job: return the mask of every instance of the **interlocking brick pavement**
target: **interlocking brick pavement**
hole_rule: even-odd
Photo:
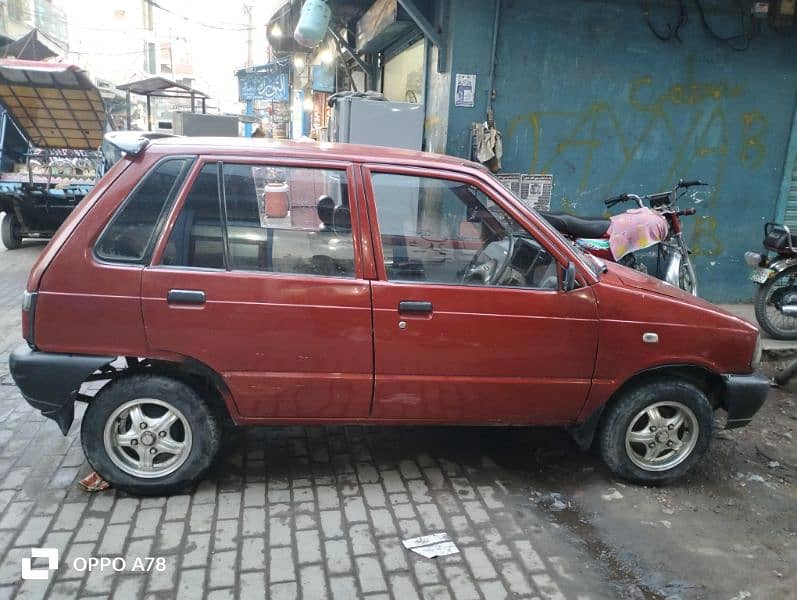
[[[592,598],[611,597],[593,568],[590,577],[574,577],[588,561],[555,524],[537,512],[528,499],[531,474],[499,466],[480,450],[481,430],[448,428],[320,427],[246,428],[226,441],[216,466],[191,494],[139,499],[114,490],[90,495],[76,484],[87,471],[79,441],[80,409],[68,437],[62,437],[56,426],[31,409],[7,377],[7,354],[19,340],[18,303],[26,272],[41,246],[0,253],[0,340],[6,340],[0,355],[0,525],[0,598],[224,598],[393,599]],[[144,573],[74,570],[74,558],[125,557],[129,568],[136,558],[164,557],[166,570]],[[59,549],[61,566],[48,581],[21,581],[20,562],[35,545]],[[400,542],[403,538],[448,531],[462,552],[430,561],[406,550]]]

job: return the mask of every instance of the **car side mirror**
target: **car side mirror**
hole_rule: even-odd
[[[575,283],[576,269],[574,264],[571,260],[568,264],[564,271],[564,274],[562,286],[563,291],[567,292],[570,291],[576,287]]]

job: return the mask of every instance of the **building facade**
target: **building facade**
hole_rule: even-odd
[[[488,120],[488,107],[503,140],[503,172],[553,175],[552,209],[597,216],[604,212],[603,199],[624,192],[643,194],[670,190],[679,178],[704,180],[711,185],[682,200],[681,207],[694,206],[698,214],[684,219],[703,296],[719,302],[748,301],[754,292],[743,257],[744,250],[760,248],[764,222],[783,219],[797,229],[797,32],[793,2],[735,2],[728,0],[646,3],[629,0],[533,2],[518,0],[377,0],[373,2],[331,2],[332,10],[360,7],[356,22],[349,24],[350,41],[374,69],[367,79],[368,87],[396,97],[421,78],[423,93],[414,91],[404,98],[425,104],[424,149],[470,158],[472,125]],[[381,47],[359,37],[370,10],[378,19],[397,10],[398,19],[389,19],[380,31],[403,31]],[[426,58],[423,73],[408,74],[413,68],[390,68],[413,61],[408,53],[420,43]],[[466,83],[469,98],[457,97],[457,76]],[[413,25],[399,27],[394,21],[409,21]]]
[[[584,214],[601,214],[603,199],[623,192],[652,193],[669,189],[680,178],[705,180],[711,186],[682,201],[699,212],[687,221],[687,235],[694,253],[703,296],[716,301],[749,301],[753,291],[743,259],[744,250],[760,247],[765,221],[783,219],[789,209],[789,223],[797,225],[797,173],[797,129],[794,125],[797,93],[797,39],[793,17],[776,24],[773,19],[753,20],[733,2],[715,2],[703,9],[707,26],[690,3],[688,23],[666,42],[661,34],[678,14],[676,3],[666,4],[654,14],[644,15],[637,2],[614,0],[598,3],[582,0],[536,3],[506,0],[500,3],[451,0],[448,7],[448,72],[437,74],[436,57],[430,55],[426,135],[429,149],[460,156],[469,156],[471,123],[484,121],[491,90],[495,90],[494,108],[496,125],[503,133],[504,171],[554,175],[553,208]],[[456,73],[476,74],[474,107],[456,106],[452,96]],[[492,31],[498,13],[493,86],[489,83]],[[750,38],[731,38],[749,32]]]
[[[47,38],[48,46],[60,53],[63,58],[67,55],[68,41],[67,19],[63,0],[0,0],[0,35],[13,40],[17,39],[28,33],[31,29],[36,28]]]

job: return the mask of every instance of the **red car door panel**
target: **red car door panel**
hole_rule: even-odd
[[[468,175],[431,170],[376,167],[364,169],[379,282],[373,282],[375,379],[373,417],[448,422],[561,424],[574,422],[587,397],[593,375],[598,339],[597,305],[592,291],[586,286],[566,293],[557,289],[561,267],[539,238],[522,227],[489,193],[489,188]],[[490,265],[499,273],[500,250],[496,260],[481,260],[512,240],[521,240],[505,250],[509,275],[489,284],[472,279]],[[521,245],[535,257],[522,264]]]
[[[573,420],[583,405],[589,391],[597,343],[596,307],[592,291],[587,288],[567,293],[489,288],[432,286],[381,282],[373,284],[375,351],[374,417],[437,420],[448,422],[566,423]],[[401,314],[398,309],[399,303],[407,300],[432,302],[432,315]]]
[[[288,418],[366,418],[370,412],[373,383],[373,351],[370,282],[363,278],[359,247],[356,174],[342,164],[268,162],[246,159],[217,162],[209,157],[204,161],[178,202],[166,225],[172,236],[158,246],[153,266],[143,272],[142,305],[148,343],[153,353],[175,354],[196,359],[220,374],[231,391],[239,420],[248,421]]]
[[[364,417],[370,409],[372,382],[372,357],[370,292],[368,282],[244,273],[210,273],[178,271],[167,268],[152,268],[144,271],[142,302],[149,344],[152,349],[195,358],[222,375],[231,392],[241,416],[258,418],[301,417],[315,418]],[[207,300],[202,306],[182,305],[167,302],[167,294],[174,289],[203,291]]]

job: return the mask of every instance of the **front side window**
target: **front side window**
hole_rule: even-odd
[[[455,285],[498,286],[544,289],[557,289],[557,264],[549,252],[499,206],[478,189],[465,183],[435,178],[379,173],[373,173],[372,184],[386,270],[390,281],[412,281]]]
[[[293,274],[350,277],[355,277],[354,253],[346,171],[336,170],[225,163],[220,166],[214,162],[204,167],[189,193],[169,239],[163,259],[165,265],[213,268]],[[224,249],[225,234],[222,230],[222,222],[226,230],[227,262],[225,266]],[[221,189],[218,177],[219,169],[221,173]],[[221,206],[226,217],[222,219]]]
[[[131,263],[142,263],[147,261],[165,220],[166,215],[187,173],[191,160],[186,158],[161,161],[154,167],[128,197],[95,244],[94,249],[97,256],[105,261]]]

